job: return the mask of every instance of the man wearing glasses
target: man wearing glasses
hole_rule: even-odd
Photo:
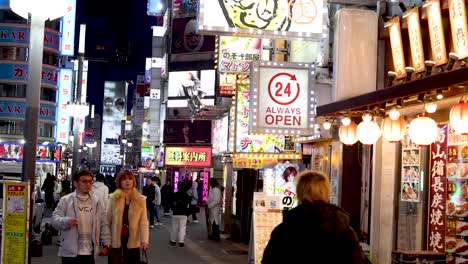
[[[91,172],[87,170],[82,170],[73,176],[73,183],[76,191],[61,198],[59,203],[54,211],[50,222],[54,228],[61,231],[60,245],[58,256],[62,257],[62,264],[95,264],[94,256],[99,253],[99,255],[107,255],[110,243],[110,233],[103,203],[95,198],[91,193],[93,181]]]

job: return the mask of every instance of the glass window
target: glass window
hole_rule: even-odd
[[[0,59],[5,60],[22,61],[26,61],[27,56],[26,55],[27,53],[26,48],[14,47],[4,46],[0,46]]]
[[[49,101],[51,102],[55,102],[56,100],[56,91],[55,89],[43,88],[42,89],[41,96],[41,100]]]
[[[14,121],[0,120],[0,134],[15,135],[21,135],[23,134],[24,122],[22,121]]]
[[[40,137],[44,137],[53,138],[54,136],[54,125],[52,124],[39,123],[39,135]]]
[[[26,85],[22,84],[1,84],[0,82],[0,97],[10,97],[21,98],[25,98],[26,94]]]

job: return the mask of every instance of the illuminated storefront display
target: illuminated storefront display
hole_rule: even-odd
[[[261,49],[261,39],[257,38],[231,37],[225,36],[221,36],[219,42],[219,64],[218,66],[219,72],[250,73],[251,61],[260,61]]]
[[[164,160],[166,166],[181,166],[198,167],[207,168],[211,167],[211,161],[212,157],[211,146],[198,146],[196,147],[166,147]]]
[[[12,161],[21,162],[23,158],[24,150],[24,145],[20,143],[16,142],[2,142],[0,145],[0,161]],[[42,145],[38,144],[37,147],[37,152],[36,157],[38,162],[60,162],[61,158],[61,149],[55,145]]]
[[[252,110],[250,131],[256,133],[278,134],[282,135],[295,134],[313,134],[313,122],[315,115],[315,110],[313,104],[315,100],[315,95],[313,90],[314,70],[314,66],[309,64],[280,63],[262,62],[254,63],[251,86],[252,100],[253,105],[250,107]]]
[[[323,10],[323,1],[319,0],[300,0],[292,1],[284,0],[262,1],[255,2],[245,1],[226,1],[200,0],[200,4],[198,22],[198,30],[204,33],[225,35],[234,34],[249,36],[261,35],[265,37],[300,38],[313,39],[318,39],[322,37],[324,21]]]

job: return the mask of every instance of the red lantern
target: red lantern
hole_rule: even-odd
[[[464,135],[468,134],[468,103],[467,99],[461,99],[460,102],[452,107],[450,113],[450,124],[457,133],[464,134]]]
[[[355,144],[358,140],[357,133],[357,126],[352,120],[348,126],[341,125],[339,131],[339,137],[342,143],[346,145],[351,145]]]

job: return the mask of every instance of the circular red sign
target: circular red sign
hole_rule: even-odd
[[[268,92],[271,99],[276,103],[282,105],[288,105],[294,102],[298,97],[300,93],[300,84],[298,83],[295,75],[283,72],[281,72],[274,75],[270,80],[268,84]]]

